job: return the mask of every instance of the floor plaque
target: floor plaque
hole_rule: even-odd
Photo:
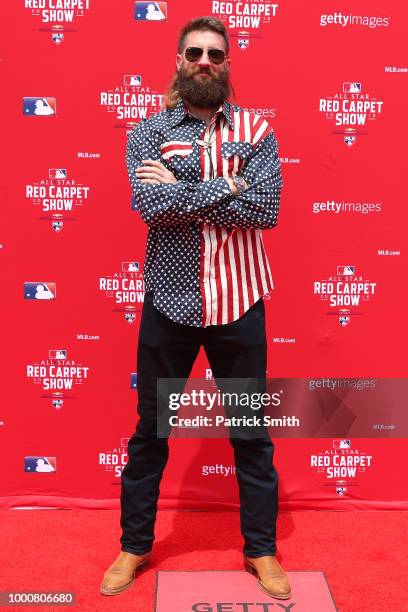
[[[292,594],[291,599],[283,600],[272,598],[262,592],[257,583],[257,579],[246,571],[157,571],[155,612],[333,612],[337,610],[326,579],[324,573],[320,571],[303,571],[287,572],[291,584]]]

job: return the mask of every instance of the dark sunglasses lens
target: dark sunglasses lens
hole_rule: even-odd
[[[186,49],[185,54],[187,60],[191,62],[197,61],[201,56],[203,52],[204,51],[200,48],[196,47],[190,47]]]
[[[186,59],[191,62],[195,62],[201,57],[203,53],[203,49],[196,47],[188,47],[185,52]],[[215,64],[221,64],[225,59],[225,52],[221,50],[217,49],[210,49],[208,52],[209,59]]]
[[[208,51],[208,55],[211,61],[216,64],[221,64],[224,60],[225,59],[225,55],[224,51],[215,49],[211,49]]]

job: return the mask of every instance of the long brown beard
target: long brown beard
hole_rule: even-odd
[[[193,75],[187,75],[184,68],[181,66],[177,74],[176,87],[182,99],[194,106],[207,108],[208,107],[219,107],[228,97],[230,93],[229,71],[226,69],[215,77],[210,73],[210,78],[203,82],[197,81]]]

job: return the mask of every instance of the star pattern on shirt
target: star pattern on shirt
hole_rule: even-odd
[[[200,159],[205,122],[190,114],[183,100],[179,101],[173,110],[166,109],[147,119],[143,119],[128,135],[126,151],[126,164],[132,190],[141,218],[149,226],[144,267],[145,290],[154,292],[154,304],[161,312],[178,323],[199,327],[203,326],[203,302],[200,284],[202,224],[209,224],[228,229],[269,229],[277,225],[282,181],[276,138],[272,129],[255,144],[244,140],[221,143],[221,156],[226,159],[240,158],[243,162],[241,174],[249,186],[246,190],[234,196],[225,177],[219,176],[202,181]],[[143,182],[136,177],[136,169],[147,159],[159,160],[173,173],[177,180],[174,184],[163,183],[152,185]],[[246,111],[226,100],[216,113],[216,120],[226,121],[226,129],[234,130],[234,113],[239,112],[243,122]]]

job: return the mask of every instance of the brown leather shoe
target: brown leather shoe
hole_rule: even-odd
[[[280,565],[275,556],[265,556],[256,558],[252,558],[244,556],[244,565],[246,570],[252,574],[258,577],[258,584],[260,589],[265,593],[271,597],[279,599],[287,599],[291,597],[291,589],[288,578],[286,574]]]
[[[151,551],[142,555],[136,555],[123,551],[121,551],[118,557],[105,573],[100,588],[100,592],[105,595],[114,595],[123,591],[129,587],[134,583],[136,570],[138,570],[149,563],[151,555]]]

